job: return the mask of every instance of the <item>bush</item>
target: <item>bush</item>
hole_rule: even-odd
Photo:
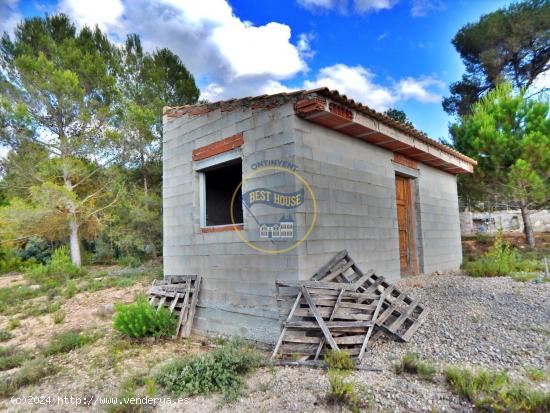
[[[60,324],[64,322],[66,316],[66,312],[62,310],[59,310],[53,314],[53,320],[54,324]]]
[[[8,330],[2,329],[0,331],[0,342],[2,342],[10,340],[13,336]]]
[[[7,273],[13,271],[18,271],[23,268],[25,264],[21,260],[13,249],[5,248],[0,248],[0,274]]]
[[[402,357],[401,362],[395,365],[396,374],[400,374],[404,372],[411,374],[415,374],[423,378],[431,380],[436,373],[436,368],[433,366],[419,359],[414,353],[409,353]]]
[[[517,251],[510,246],[503,238],[502,233],[498,231],[493,245],[489,251],[476,260],[468,262],[464,265],[464,269],[470,276],[477,277],[487,277],[506,276],[516,272],[530,272],[542,269],[542,263],[534,260],[530,260],[522,259]]]
[[[209,394],[215,392],[221,392],[226,400],[233,400],[237,398],[244,384],[242,376],[252,371],[259,366],[260,354],[255,350],[239,341],[232,341],[227,344],[221,346],[209,353],[188,356],[175,360],[164,366],[156,376],[155,381],[170,393],[180,396],[188,396],[200,394]]]
[[[44,264],[48,262],[52,254],[52,248],[49,243],[45,239],[38,237],[30,237],[27,241],[24,248],[19,252],[19,256],[22,260],[27,261],[31,261],[37,263]]]
[[[135,268],[139,267],[142,264],[140,259],[134,256],[125,255],[117,259],[117,263],[120,265],[124,267]]]
[[[38,382],[43,378],[54,374],[58,371],[57,367],[53,366],[44,359],[39,359],[26,362],[17,372],[10,376],[4,377],[0,380],[0,396],[10,396],[18,389]]]
[[[53,252],[51,259],[47,264],[35,266],[26,272],[25,276],[32,282],[39,284],[45,288],[54,288],[71,279],[84,275],[85,271],[72,263],[69,254],[69,249],[66,247],[60,247]]]
[[[21,326],[21,322],[22,321],[16,318],[12,318],[14,319],[10,319],[7,326],[7,329],[11,331]]]
[[[13,347],[1,348],[0,346],[0,371],[9,370],[13,368],[18,367],[29,357],[29,352],[23,351],[17,352]]]
[[[511,412],[534,413],[541,413],[550,411],[550,393],[545,393],[541,391],[532,390],[523,384],[515,384],[510,382],[506,372],[490,372],[482,370],[475,372],[466,369],[448,368],[445,372],[446,380],[455,392],[469,399],[478,409],[493,412]]]
[[[43,351],[43,355],[47,356],[64,353],[68,353],[74,349],[79,348],[85,345],[94,342],[100,337],[96,335],[87,335],[75,330],[71,330],[59,334],[52,339],[52,340]]]
[[[359,404],[356,389],[354,383],[345,380],[346,374],[343,370],[329,369],[327,375],[329,382],[329,390],[327,394],[327,402],[335,404],[342,404],[348,407],[352,412],[359,412]]]
[[[355,362],[351,358],[347,352],[334,350],[330,349],[324,355],[324,361],[327,366],[332,369],[343,370],[351,370],[355,368]]]
[[[149,303],[144,295],[139,295],[134,303],[128,304],[117,304],[115,307],[116,313],[114,317],[114,328],[124,334],[134,338],[141,338],[149,336],[158,337],[169,337],[175,333],[176,321],[168,309],[162,307],[158,310]]]

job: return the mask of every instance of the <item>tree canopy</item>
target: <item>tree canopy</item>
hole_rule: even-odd
[[[56,239],[70,239],[72,261],[79,266],[81,262],[80,244],[83,239],[95,240],[104,227],[119,226],[113,233],[131,233],[134,240],[143,239],[155,255],[160,241],[160,190],[161,119],[163,105],[193,103],[198,99],[199,91],[192,76],[177,56],[167,49],[145,52],[137,35],[130,35],[122,48],[111,42],[98,27],[77,29],[66,15],[58,15],[26,19],[18,25],[12,37],[4,33],[0,45],[0,57],[3,69],[0,79],[0,142],[12,150],[1,163],[4,206],[0,210],[3,239],[24,239],[35,235]],[[144,216],[158,223],[145,228],[142,221]],[[116,214],[124,212],[124,220],[117,219]],[[132,248],[144,250],[142,243]]]
[[[506,81],[511,83],[517,90],[529,88],[540,74],[550,69],[550,0],[527,0],[482,16],[478,22],[465,25],[458,32],[452,41],[466,68],[461,80],[452,84],[450,88],[451,95],[443,100],[443,109],[450,114],[464,115],[469,114],[472,106],[483,94],[492,89],[498,84]]]
[[[498,198],[520,209],[523,215],[527,239],[530,244],[535,244],[528,216],[529,210],[546,204],[550,198],[550,128],[549,105],[546,100],[526,99],[523,92],[514,92],[512,84],[504,83],[499,85],[473,106],[471,115],[465,116],[456,124],[452,128],[456,148],[477,160],[478,164],[473,175],[461,178],[461,185],[469,189],[468,193],[474,199],[482,199],[488,195]]]

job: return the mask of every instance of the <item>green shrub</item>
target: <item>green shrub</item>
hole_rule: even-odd
[[[327,395],[327,400],[329,403],[343,405],[347,406],[352,412],[359,412],[359,404],[356,390],[354,382],[346,381],[346,374],[344,371],[335,369],[328,369],[327,375],[329,382],[329,389]]]
[[[74,280],[69,280],[66,284],[65,288],[63,291],[63,296],[67,298],[71,298],[78,293],[79,290]]]
[[[169,337],[175,333],[176,321],[172,314],[167,309],[162,307],[158,310],[149,303],[144,295],[139,295],[134,303],[128,304],[119,304],[115,305],[116,313],[114,316],[114,328],[124,334],[134,338],[140,338],[149,336],[158,337]]]
[[[46,239],[38,237],[30,237],[27,241],[23,249],[19,253],[20,258],[25,261],[28,261],[36,263],[44,264],[48,262],[52,254],[52,248]]]
[[[339,351],[330,349],[324,355],[324,361],[327,366],[332,369],[343,370],[353,370],[355,367],[355,362],[351,358],[347,352],[343,351]]]
[[[534,381],[543,381],[548,375],[547,371],[544,370],[539,368],[533,367],[525,367],[526,372],[529,378]]]
[[[100,337],[96,335],[87,335],[78,331],[71,330],[59,334],[52,339],[52,340],[43,351],[44,356],[48,356],[56,354],[67,353],[74,349],[79,348],[85,345],[94,342]]]
[[[504,412],[541,413],[550,411],[550,393],[530,389],[525,384],[515,384],[510,382],[506,372],[490,372],[482,370],[475,372],[467,369],[449,368],[445,370],[446,380],[454,391],[470,400],[479,409],[491,412]]]
[[[66,247],[60,247],[54,251],[49,262],[43,265],[37,265],[25,273],[25,276],[32,282],[40,285],[47,289],[56,287],[71,279],[84,275],[85,271],[81,268],[74,265],[71,261],[69,254],[69,249]]]
[[[21,325],[21,320],[14,318],[13,318],[9,320],[7,327],[8,330],[13,330],[17,328]]]
[[[433,366],[419,359],[416,354],[409,353],[402,357],[401,362],[395,365],[396,374],[400,374],[404,372],[411,374],[415,374],[423,378],[432,380],[436,372],[436,368]]]
[[[62,310],[59,310],[53,314],[53,320],[54,324],[60,324],[64,322],[66,316],[66,312]]]
[[[537,271],[542,269],[542,263],[535,260],[530,260],[522,259],[517,251],[510,246],[503,238],[502,233],[498,231],[493,245],[489,251],[476,260],[465,263],[464,269],[470,276],[477,277],[492,277],[509,275],[515,272],[530,272]]]
[[[13,336],[8,330],[2,329],[0,331],[0,342],[2,342],[10,340]]]
[[[29,351],[16,351],[14,347],[10,347],[4,348],[0,347],[0,371],[9,370],[13,368],[18,367],[29,357]]]
[[[118,264],[124,267],[135,268],[136,268],[142,265],[141,261],[138,257],[127,255],[125,255],[118,258],[117,261]]]
[[[260,354],[255,350],[239,341],[233,341],[219,347],[208,353],[183,357],[175,360],[164,366],[156,376],[155,381],[170,393],[180,396],[187,396],[199,394],[209,394],[215,392],[221,392],[226,400],[233,400],[237,398],[244,384],[242,376],[252,371],[259,366]]]
[[[0,274],[2,274],[14,271],[18,271],[22,269],[25,265],[21,259],[19,258],[14,250],[10,248],[0,248]]]
[[[58,370],[58,368],[50,363],[43,359],[36,359],[38,360],[33,360],[26,363],[15,373],[9,376],[0,378],[0,396],[10,396],[18,389],[33,384],[37,383],[43,378],[55,374]]]

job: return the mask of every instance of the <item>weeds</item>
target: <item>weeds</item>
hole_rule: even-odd
[[[30,356],[29,352],[25,351],[17,351],[14,347],[0,348],[0,371],[10,370],[10,369],[21,366],[25,360]]]
[[[324,361],[328,367],[327,376],[329,383],[329,388],[326,397],[328,403],[347,406],[352,412],[358,412],[360,407],[356,384],[345,379],[350,375],[351,370],[355,368],[355,364],[347,352],[332,350],[328,350],[324,356]]]
[[[114,328],[126,335],[135,338],[141,338],[149,336],[158,337],[168,337],[175,333],[176,320],[166,308],[157,309],[148,303],[147,298],[143,295],[139,295],[134,303],[130,304],[118,304],[115,306],[116,312],[113,323]]]
[[[53,320],[54,324],[60,324],[64,322],[66,316],[66,312],[62,310],[59,310],[53,314]]]
[[[514,249],[503,239],[502,232],[498,232],[493,245],[487,252],[477,259],[466,263],[464,269],[470,276],[477,277],[489,277],[504,276],[519,272],[534,272],[542,270],[542,264],[540,261],[521,258],[516,249]]]
[[[3,329],[1,329],[0,332],[0,342],[4,342],[9,340],[14,337],[13,336],[11,332],[7,330]]]
[[[544,370],[539,368],[533,367],[525,367],[525,370],[529,378],[533,381],[541,381],[545,380],[548,375],[548,373]]]
[[[351,358],[347,352],[334,350],[330,349],[324,355],[324,361],[329,369],[346,370],[351,370],[355,368],[355,362]]]
[[[14,318],[13,318],[9,320],[7,327],[7,329],[11,331],[21,326],[21,320]]]
[[[208,353],[183,357],[175,360],[164,366],[156,376],[155,381],[170,393],[180,396],[187,396],[199,394],[208,394],[220,391],[226,401],[235,400],[239,395],[244,385],[243,376],[249,373],[259,366],[260,354],[254,349],[240,341],[236,340],[219,347]]]
[[[447,368],[444,372],[447,381],[455,392],[469,399],[477,408],[491,412],[508,412],[541,413],[550,411],[550,393],[546,393],[530,389],[524,384],[519,384],[511,383],[508,376],[505,372],[490,372],[482,370],[475,372],[467,369]]]
[[[76,266],[72,263],[69,255],[69,251],[67,247],[60,247],[54,251],[49,262],[43,265],[38,265],[33,267],[25,273],[25,277],[31,281],[47,289],[57,287],[68,280],[76,278],[85,275],[85,270]]]
[[[95,341],[99,338],[99,335],[87,335],[78,331],[72,330],[57,334],[43,351],[44,356],[49,356],[57,354],[66,353]]]
[[[401,361],[394,366],[397,374],[405,373],[414,374],[431,381],[434,377],[437,371],[435,367],[422,360],[419,359],[417,355],[412,353],[409,353],[402,357]]]
[[[20,388],[39,382],[43,378],[55,374],[59,369],[44,359],[36,359],[38,360],[33,360],[26,363],[16,372],[6,377],[2,377],[0,380],[0,395],[5,397],[11,395]]]

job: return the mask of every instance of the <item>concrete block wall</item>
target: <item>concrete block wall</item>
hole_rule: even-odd
[[[191,117],[184,116],[164,122],[163,170],[164,262],[165,274],[201,274],[203,280],[194,327],[198,332],[237,335],[264,342],[274,342],[278,336],[279,329],[274,280],[279,279],[296,279],[298,270],[297,251],[276,255],[262,254],[252,249],[242,241],[234,231],[202,233],[199,220],[199,178],[193,168],[192,151],[198,148],[242,132],[245,141],[242,147],[243,174],[250,173],[252,163],[268,159],[284,159],[293,162],[294,152],[294,114],[291,104],[268,111],[245,109],[221,113],[219,109],[203,115]],[[262,186],[289,191],[295,188],[294,180],[274,174],[262,179]],[[244,211],[245,231],[249,231],[248,237],[254,238],[257,229],[250,224],[252,220],[248,213]],[[252,179],[243,183],[243,192],[256,186],[257,179]]]
[[[299,248],[299,279],[308,279],[320,266],[337,252],[346,248],[364,271],[373,268],[390,280],[400,276],[395,195],[395,173],[392,162],[394,153],[309,122],[296,117],[296,163],[301,166],[303,175],[312,186],[316,194],[318,211],[317,216],[317,223],[309,238]],[[312,213],[309,209],[308,218],[311,219]]]
[[[459,209],[457,191],[456,176],[439,170],[424,164],[418,164],[419,170],[419,177],[416,183],[417,198],[416,202],[417,216],[420,222],[420,229],[417,235],[417,246],[422,272],[427,273],[438,271],[454,270],[459,268],[462,262],[462,250],[461,243]]]

